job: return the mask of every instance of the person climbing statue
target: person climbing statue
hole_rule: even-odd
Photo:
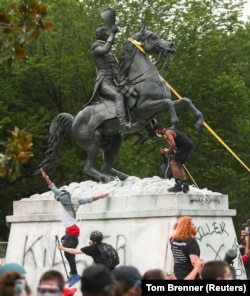
[[[169,148],[164,148],[160,150],[162,154],[163,152],[168,157],[172,157],[171,163],[170,163],[173,176],[175,180],[175,186],[170,188],[169,187],[168,192],[178,192],[182,191],[186,194],[189,190],[189,186],[187,182],[187,177],[183,165],[192,152],[195,146],[191,139],[181,132],[175,129],[171,128],[164,128],[162,124],[158,123],[153,124],[153,129],[157,135],[158,134],[165,136],[169,142]],[[175,149],[176,153],[172,156]]]
[[[92,55],[96,66],[97,76],[93,94],[92,98],[97,95],[105,99],[108,99],[114,101],[118,120],[119,120],[121,128],[123,132],[131,132],[137,128],[137,123],[132,124],[126,120],[126,116],[125,103],[123,94],[119,90],[117,86],[118,71],[117,70],[117,63],[115,57],[112,52],[112,47],[114,43],[116,33],[119,31],[117,26],[113,25],[111,29],[110,35],[106,27],[102,26],[96,29],[96,41],[91,45]]]
[[[63,246],[67,248],[76,248],[79,242],[78,238],[80,234],[80,228],[76,223],[77,221],[76,216],[76,212],[79,206],[99,200],[99,199],[108,197],[110,193],[106,193],[91,197],[81,198],[74,201],[71,200],[71,193],[63,189],[58,189],[55,184],[54,184],[46,173],[43,168],[40,168],[41,175],[45,180],[49,188],[54,194],[55,199],[61,203],[62,207],[62,214],[61,221],[65,228],[65,235],[61,239]],[[75,255],[64,252],[66,258],[69,264],[70,270],[70,275],[67,281],[67,283],[70,287],[80,280],[80,276],[77,272],[76,262],[75,259]]]

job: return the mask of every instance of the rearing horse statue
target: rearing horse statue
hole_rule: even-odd
[[[197,119],[195,126],[201,130],[203,126],[203,118],[202,114],[193,104],[190,99],[184,98],[180,100],[172,101],[169,87],[159,74],[157,69],[147,56],[149,54],[157,54],[166,58],[175,52],[175,46],[170,42],[162,39],[154,33],[147,30],[144,25],[140,31],[131,36],[124,45],[120,52],[118,65],[119,81],[118,86],[126,98],[128,114],[127,115],[132,122],[138,123],[138,127],[134,132],[139,131],[149,125],[154,118],[161,117],[169,113],[171,124],[174,128],[178,121],[175,109],[182,107],[187,107],[194,115]],[[113,168],[113,164],[119,152],[122,142],[122,137],[120,125],[117,117],[114,102],[109,100],[105,100],[100,93],[99,99],[89,103],[83,108],[78,113],[75,117],[68,113],[62,113],[57,115],[53,120],[50,127],[48,146],[43,160],[40,165],[46,169],[52,166],[58,157],[62,148],[63,138],[67,131],[71,132],[76,142],[81,148],[87,152],[87,159],[84,169],[84,173],[97,181],[105,183],[112,181],[117,177],[122,180],[126,179],[128,175]],[[99,171],[96,167],[97,155],[102,150],[104,156],[102,165]]]

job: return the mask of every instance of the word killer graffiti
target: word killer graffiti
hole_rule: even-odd
[[[220,235],[225,234],[229,237],[229,233],[226,228],[226,224],[224,222],[220,222],[216,221],[210,224],[206,222],[204,226],[201,226],[197,227],[197,230],[196,239],[201,242],[204,237],[213,235],[218,234]]]
[[[201,250],[203,250],[203,253],[207,253],[209,257],[208,260],[224,260],[226,252],[230,249],[234,249],[236,251],[237,255],[232,262],[229,262],[231,267],[234,271],[236,275],[236,277],[240,277],[245,274],[245,271],[238,247],[237,239],[238,238],[234,237],[232,242],[232,224],[228,225],[222,221],[216,221],[209,223],[207,222],[202,225],[197,227],[197,231],[196,238],[199,243]]]

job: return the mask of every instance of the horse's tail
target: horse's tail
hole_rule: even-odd
[[[71,114],[67,113],[59,113],[53,120],[50,126],[49,133],[48,146],[46,152],[45,152],[43,161],[39,164],[39,167],[43,167],[45,169],[50,168],[54,163],[57,159],[60,154],[62,148],[63,142],[65,135],[70,131],[71,133],[71,129],[74,118]]]

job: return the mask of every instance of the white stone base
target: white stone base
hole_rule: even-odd
[[[201,251],[201,257],[205,260],[223,259],[227,250],[234,247],[238,252],[238,256],[234,261],[234,266],[239,279],[245,279],[246,275],[240,257],[232,217],[236,215],[236,210],[228,210],[228,196],[212,192],[206,189],[200,190],[191,186],[189,194],[180,193],[170,194],[166,189],[173,185],[173,180],[167,180],[156,177],[141,180],[135,177],[131,177],[124,182],[116,181],[106,184],[101,184],[91,181],[71,184],[63,187],[72,193],[73,199],[106,192],[111,192],[111,197],[79,207],[77,214],[78,222],[81,229],[78,248],[88,245],[90,232],[97,229],[103,232],[106,241],[116,247],[120,256],[120,264],[128,264],[136,266],[142,274],[147,270],[153,268],[160,268],[166,271],[172,271],[172,257],[169,240],[174,225],[179,216],[190,215],[197,227],[197,238]],[[28,282],[35,291],[39,279],[42,273],[49,269],[57,269],[66,275],[60,252],[56,247],[55,235],[63,236],[64,228],[60,221],[61,217],[61,205],[53,199],[53,192],[49,191],[41,195],[36,195],[14,202],[13,216],[9,216],[5,219],[11,223],[11,228],[6,258],[6,262],[16,262],[22,264],[26,269]],[[77,261],[78,273],[81,274],[85,267],[92,264],[92,258],[83,254],[76,257]],[[68,265],[64,258],[67,269]]]

